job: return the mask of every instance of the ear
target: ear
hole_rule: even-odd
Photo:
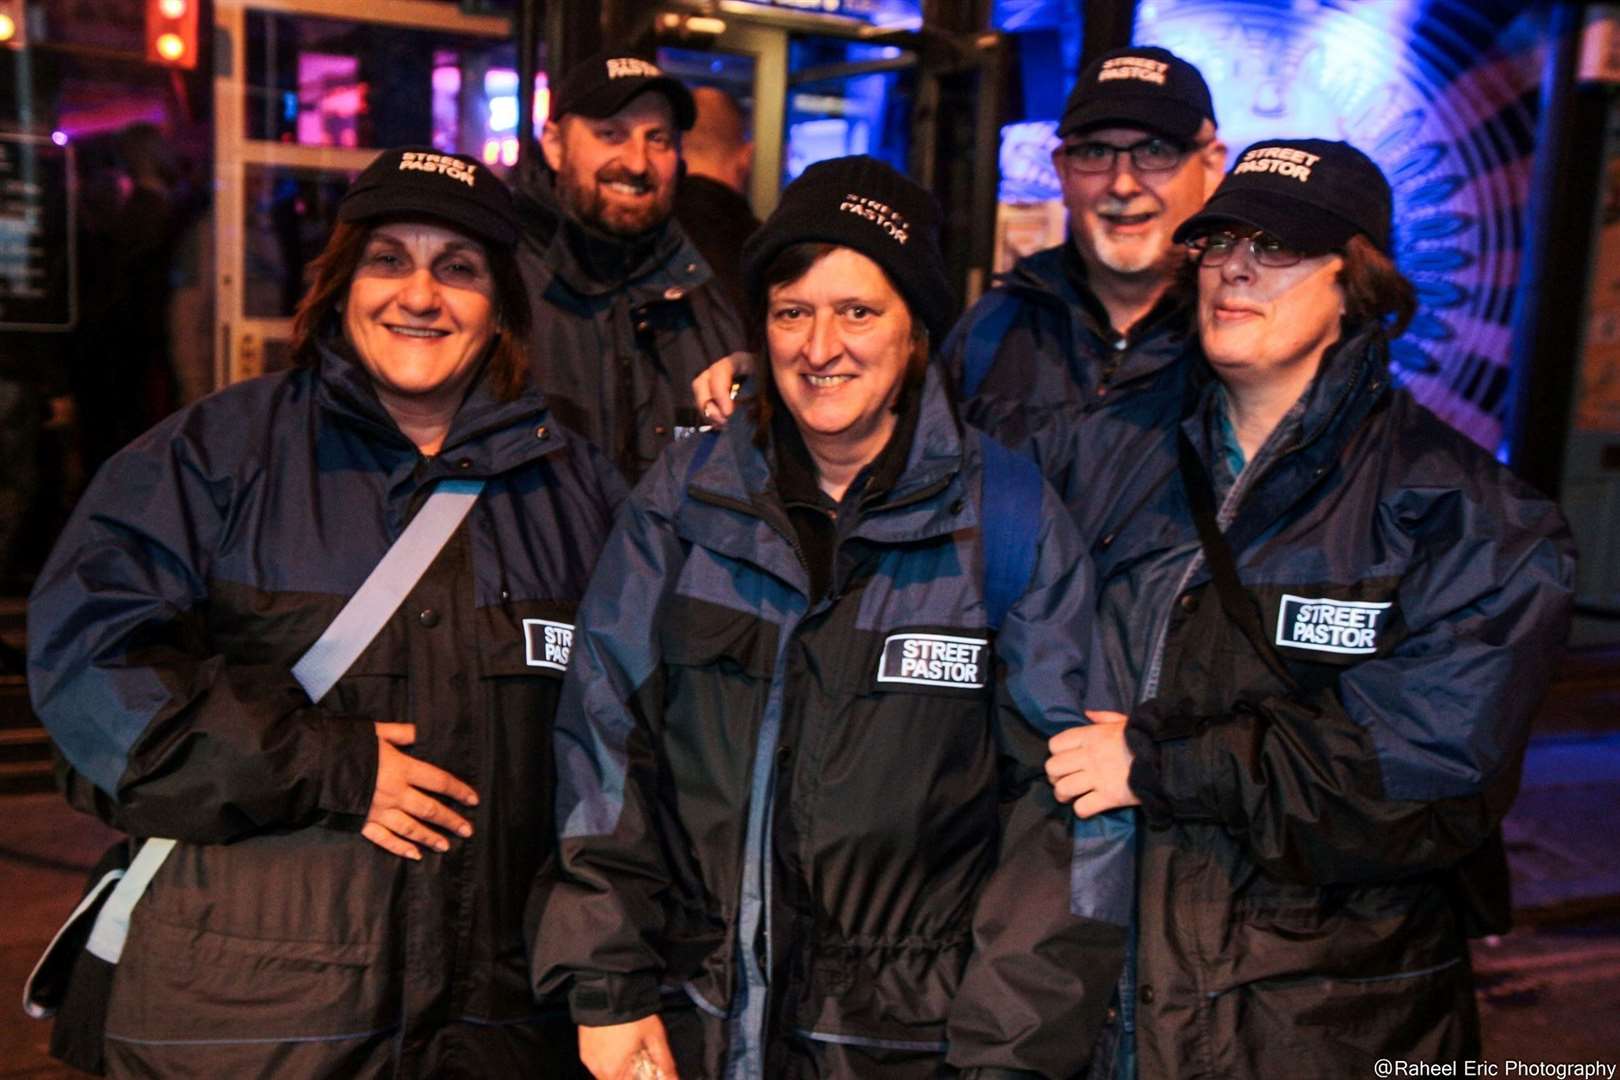
[[[568,117],[562,117],[546,123],[542,130],[540,142],[542,154],[549,168],[554,172],[560,172],[563,158],[563,135],[562,128]]]
[[[1212,196],[1224,176],[1227,153],[1227,145],[1217,137],[1201,150],[1205,184],[1205,200]]]

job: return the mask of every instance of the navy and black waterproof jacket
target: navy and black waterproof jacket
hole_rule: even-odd
[[[558,421],[598,445],[632,486],[679,433],[676,428],[702,422],[691,407],[691,380],[719,358],[745,347],[743,328],[714,273],[673,217],[643,237],[622,238],[588,227],[563,210],[553,191],[553,174],[545,172],[517,190],[515,205],[525,233],[517,253],[535,322],[529,349],[534,377]]]
[[[937,373],[929,373],[911,451],[899,481],[840,525],[839,556],[829,595],[815,600],[765,453],[741,410],[723,432],[678,445],[638,487],[616,527],[580,613],[580,636],[558,717],[560,881],[545,903],[535,974],[542,992],[566,989],[577,1021],[602,1026],[661,1012],[684,1076],[780,1076],[784,1055],[814,1056],[819,1075],[912,1075],[890,1053],[931,1077],[942,1066],[1021,1069],[1062,1078],[1082,1070],[1102,1028],[1120,968],[1133,887],[1131,817],[1121,813],[1078,825],[1043,777],[1047,737],[1083,719],[1084,638],[1093,604],[1089,569],[1068,519],[1048,490],[1027,515],[1037,545],[1031,579],[995,633],[987,627],[981,511],[982,436],[958,426]]]
[[[1096,689],[1118,695],[1101,704],[1131,713],[1132,787],[1143,802],[1135,1022],[1140,1075],[1147,1080],[1199,1077],[1368,1076],[1378,1058],[1447,1062],[1479,1055],[1479,1037],[1465,936],[1506,929],[1507,883],[1498,827],[1515,794],[1531,720],[1565,642],[1572,599],[1574,546],[1560,510],[1390,382],[1384,331],[1373,325],[1329,353],[1297,416],[1284,423],[1224,492],[1217,519],[1234,554],[1245,600],[1280,661],[1275,670],[1224,609],[1204,560],[1170,439],[1153,471],[1164,478],[1108,543],[1094,547],[1100,592]],[[1219,387],[1204,370],[1181,427],[1210,474],[1219,475]]]
[[[1105,309],[1087,287],[1084,267],[1071,240],[1023,258],[959,320],[940,352],[952,385],[962,394],[964,419],[1034,460],[1072,513],[1087,547],[1132,512],[1129,495],[1153,483],[1140,470],[1163,464],[1152,448],[1179,418],[1185,374],[1196,354],[1188,299],[1173,290],[1124,337],[1111,328]],[[1106,453],[1107,468],[1093,469],[1093,453],[1076,453],[1071,438],[1083,426],[1086,443]]]
[[[114,1075],[223,1076],[499,1075],[547,1069],[560,1049],[538,1045],[522,918],[534,875],[553,850],[551,728],[566,657],[545,647],[563,639],[623,492],[616,472],[583,440],[556,427],[535,392],[501,403],[478,383],[462,406],[439,456],[423,458],[381,407],[359,362],[328,351],[318,365],[237,384],[174,415],[111,459],[91,484],[40,577],[29,607],[30,685],[35,709],[70,766],[69,798],[135,836],[180,839],[135,912],[112,992],[106,1046]],[[486,490],[406,601],[320,705],[312,705],[289,671],[369,574],[441,478],[483,478]],[[479,793],[473,837],[415,863],[385,852],[358,834],[376,787],[376,721],[415,723],[418,741],[406,752],[458,775]]]

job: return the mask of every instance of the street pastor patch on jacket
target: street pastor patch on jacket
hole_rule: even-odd
[[[991,654],[988,639],[926,632],[893,633],[886,638],[880,655],[876,677],[878,683],[902,684],[968,690],[986,687]]]
[[[1391,603],[1314,598],[1285,593],[1280,597],[1275,641],[1276,645],[1347,656],[1375,654],[1378,650],[1383,632],[1388,626]]]
[[[528,666],[548,668],[560,671],[567,669],[573,639],[574,627],[570,624],[540,619],[525,618],[523,622],[526,662]]]

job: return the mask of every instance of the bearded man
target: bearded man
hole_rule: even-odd
[[[672,215],[681,164],[679,140],[695,119],[693,99],[686,87],[642,56],[605,52],[580,63],[555,83],[541,145],[545,167],[533,181],[519,186],[517,206],[526,233],[518,256],[535,316],[529,354],[534,375],[558,421],[596,443],[632,485],[671,441],[699,421],[687,403],[690,379],[713,361],[743,346],[742,326],[719,288],[712,271]]]

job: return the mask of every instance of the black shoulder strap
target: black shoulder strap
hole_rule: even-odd
[[[1298,684],[1283,659],[1265,633],[1263,617],[1251,597],[1241,585],[1233,553],[1218,525],[1209,475],[1185,431],[1178,432],[1179,469],[1201,545],[1223,610],[1229,620],[1236,624],[1268,667],[1291,689],[1298,689]]]

